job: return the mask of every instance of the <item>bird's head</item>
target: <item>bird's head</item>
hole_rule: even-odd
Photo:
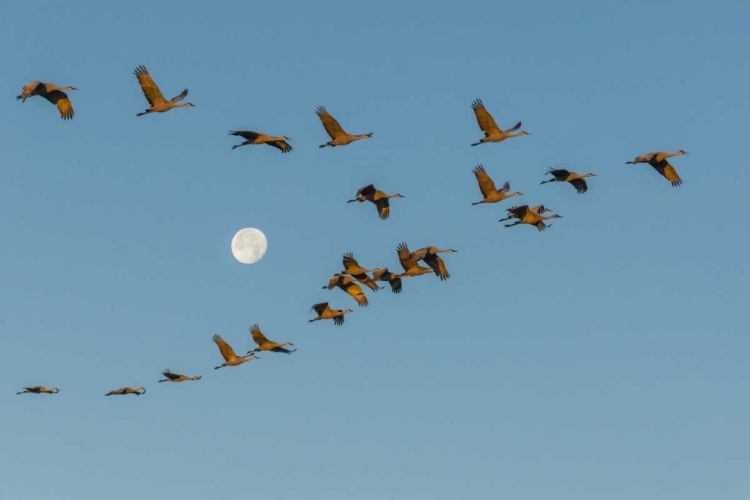
[[[519,134],[519,136],[524,136],[531,135],[531,134],[525,131],[521,131]]]
[[[396,193],[394,196],[394,198],[404,198],[406,197],[400,194],[401,193]]]
[[[524,196],[524,193],[517,191],[516,191],[510,195],[520,196]]]
[[[344,314],[347,313],[351,313],[354,311],[350,309],[346,309],[342,311]]]
[[[202,376],[196,376],[192,377],[193,379],[194,380],[201,380]]]
[[[53,393],[58,393],[59,391],[60,390],[56,387],[54,387],[50,389],[50,392]]]
[[[193,103],[189,102],[188,102],[183,105],[186,107],[196,107]]]
[[[282,139],[286,141],[290,141],[292,139],[286,136],[281,136],[281,140]]]
[[[70,86],[66,86],[68,87],[63,87],[63,90],[70,91],[75,90],[79,90],[78,88]]]
[[[683,150],[678,150],[677,153],[679,155],[689,155],[689,153]]]

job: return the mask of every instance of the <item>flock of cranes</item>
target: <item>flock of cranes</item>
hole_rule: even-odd
[[[338,288],[345,292],[361,307],[368,307],[369,301],[361,285],[374,292],[382,289],[378,282],[389,283],[392,293],[399,294],[403,289],[403,280],[432,273],[443,282],[451,277],[440,253],[456,253],[455,249],[430,246],[411,251],[405,241],[395,248],[402,272],[393,272],[387,267],[363,268],[351,253],[344,254],[342,261],[343,269],[333,275],[323,289]],[[257,323],[250,327],[250,335],[257,347],[242,355],[237,355],[233,348],[217,333],[212,338],[225,362],[214,368],[235,367],[250,361],[258,360],[257,352],[270,352],[290,354],[296,351],[291,342],[281,343],[267,339]],[[145,111],[136,114],[140,116],[152,113],[163,113],[175,108],[196,106],[189,102],[181,102],[188,96],[188,89],[184,90],[170,100],[166,100],[144,65],[138,65],[134,73],[149,105]],[[63,120],[70,120],[76,115],[67,93],[78,88],[34,81],[23,87],[17,99],[23,102],[34,96],[42,97],[56,106]],[[486,143],[498,143],[510,138],[528,136],[528,132],[521,130],[521,120],[509,129],[501,130],[480,99],[476,99],[470,104],[484,137],[470,146],[476,146]],[[516,220],[504,226],[509,227],[524,224],[534,226],[540,231],[552,226],[544,221],[564,217],[541,205],[515,205],[506,209],[507,215],[499,222]],[[510,184],[506,181],[499,190],[481,163],[472,170],[483,198],[470,205],[498,203],[524,194],[518,191],[510,192]],[[319,106],[315,111],[330,139],[318,148],[344,146],[359,140],[371,138],[373,133],[349,134],[323,106]],[[683,182],[675,169],[667,160],[672,157],[689,154],[681,149],[675,152],[653,152],[638,156],[625,164],[647,163],[676,187]],[[388,194],[369,184],[357,190],[353,199],[346,202],[370,202],[375,206],[379,218],[384,221],[390,217],[390,199],[406,198],[399,193]],[[265,133],[247,131],[229,131],[229,135],[245,139],[242,143],[233,145],[232,150],[247,145],[267,145],[289,154],[293,149],[286,135],[274,136]],[[596,177],[593,173],[580,174],[564,169],[550,169],[546,173],[552,177],[539,183],[568,182],[580,195],[588,191],[587,178]],[[337,327],[344,324],[346,314],[353,313],[352,309],[332,309],[327,301],[312,305],[317,316],[308,322],[331,320]],[[157,382],[180,382],[201,380],[202,376],[187,376],[166,370],[161,373],[165,378]],[[58,394],[58,387],[28,386],[15,394]],[[146,387],[123,387],[107,392],[105,396],[133,394],[139,396],[146,393]]]

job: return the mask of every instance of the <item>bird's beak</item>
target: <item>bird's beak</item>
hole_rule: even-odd
[[[79,88],[73,87],[72,86],[72,90],[79,90]]]

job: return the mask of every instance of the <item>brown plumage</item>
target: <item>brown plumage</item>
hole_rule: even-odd
[[[402,242],[397,247],[397,251],[400,263],[405,272],[397,276],[400,278],[421,276],[420,275],[433,272],[432,268],[423,267],[418,264],[418,259],[415,259],[409,249],[406,243]]]
[[[555,214],[548,216],[540,215],[544,212],[550,211],[541,204],[531,208],[525,205],[511,207],[505,211],[509,212],[507,217],[499,220],[500,221],[504,221],[513,218],[519,219],[517,221],[511,224],[505,224],[505,227],[510,227],[521,224],[527,224],[536,227],[538,231],[542,231],[551,226],[544,223],[544,220],[556,218],[563,218],[563,216]]]
[[[59,389],[55,387],[47,388],[44,386],[30,386],[28,387],[24,387],[22,391],[15,393],[18,395],[26,393],[37,394],[55,394],[59,392]]]
[[[397,275],[389,271],[388,268],[372,268],[373,278],[374,281],[379,281],[388,282],[390,286],[393,293],[397,294],[402,291],[402,279]]]
[[[285,346],[293,346],[292,342],[286,342],[282,344],[270,340],[265,337],[261,331],[258,324],[255,324],[250,327],[250,333],[254,342],[259,346],[253,350],[247,352],[249,354],[262,351],[278,352],[281,353],[290,354],[296,351],[296,349],[290,350],[285,348]]]
[[[376,207],[379,217],[384,220],[389,218],[389,198],[405,198],[404,196],[398,193],[391,195],[389,195],[379,190],[375,189],[374,185],[370,184],[359,189],[356,194],[354,199],[346,201],[348,202],[346,203],[371,201]]]
[[[146,388],[141,386],[137,388],[127,387],[120,388],[109,392],[104,396],[119,395],[125,395],[134,394],[138,396],[142,395],[142,394],[146,393]]]
[[[522,123],[520,121],[512,128],[504,130],[500,129],[480,99],[476,99],[472,104],[473,109],[480,129],[484,132],[485,137],[470,145],[473,146],[488,142],[501,142],[508,138],[529,135],[525,130],[517,133],[512,133],[520,128]]]
[[[194,107],[194,104],[188,102],[180,104],[178,103],[188,95],[188,89],[185,89],[179,94],[168,101],[164,97],[145,67],[139,64],[134,73],[137,78],[145,97],[149,103],[150,107],[143,112],[137,114],[136,116],[141,116],[155,112],[160,113],[168,111],[171,109],[181,107]]]
[[[422,248],[411,253],[412,258],[417,261],[422,260],[428,265],[441,280],[445,280],[451,277],[450,276],[444,262],[437,254],[440,253],[452,253],[457,252],[457,250],[451,249],[442,249],[432,246]]]
[[[316,113],[320,119],[326,131],[332,140],[318,147],[321,148],[328,146],[334,147],[337,146],[344,146],[360,139],[364,139],[372,137],[373,133],[359,134],[350,134],[345,131],[339,123],[323,106],[319,106],[316,110]]]
[[[176,382],[191,381],[200,380],[203,376],[187,376],[185,375],[172,373],[169,369],[165,369],[161,374],[167,378],[157,381],[161,383],[164,382]]]
[[[23,103],[27,98],[35,96],[41,96],[56,106],[63,120],[68,120],[74,118],[74,110],[71,101],[64,91],[79,90],[71,86],[60,87],[52,83],[43,83],[39,81],[33,81],[23,87],[20,95],[15,97]]]
[[[551,179],[543,181],[540,184],[552,182],[568,182],[574,187],[579,194],[585,193],[588,189],[585,179],[586,178],[597,176],[591,172],[583,175],[563,169],[556,169],[550,168],[547,173],[553,176]]]
[[[308,320],[308,322],[312,322],[329,319],[332,319],[335,325],[342,325],[345,320],[345,314],[353,312],[351,309],[340,310],[330,309],[328,302],[321,302],[313,305],[311,309],[317,313],[318,317]]]
[[[328,285],[321,288],[330,290],[331,288],[337,287],[344,291],[354,298],[354,299],[360,307],[366,307],[370,304],[368,300],[360,286],[356,284],[354,278],[338,273],[330,279]]]
[[[676,187],[682,184],[682,181],[675,169],[666,159],[672,157],[682,155],[688,155],[690,154],[682,150],[679,150],[673,153],[663,152],[654,152],[645,154],[637,157],[632,161],[626,162],[626,164],[632,164],[647,163],[668,180],[669,180],[672,186]]]
[[[475,175],[483,200],[470,204],[472,205],[476,205],[484,203],[496,203],[514,196],[522,196],[523,193],[516,191],[512,193],[509,193],[510,187],[509,182],[506,182],[500,190],[497,189],[494,182],[487,173],[482,165],[478,164],[472,171]]]
[[[289,138],[285,136],[277,137],[271,136],[267,134],[250,131],[229,131],[229,135],[241,137],[246,140],[240,144],[231,146],[233,150],[242,146],[249,145],[256,145],[265,144],[278,149],[283,153],[287,153],[293,150],[292,146],[288,144]]]
[[[223,367],[236,366],[246,362],[261,359],[253,354],[249,354],[244,356],[237,356],[232,347],[217,334],[216,334],[211,338],[216,344],[219,349],[222,356],[225,360],[225,363],[214,368],[215,370]]]
[[[362,267],[361,267],[351,252],[344,254],[342,261],[344,269],[340,274],[347,274],[374,291],[379,291],[380,287],[366,274],[371,271]]]

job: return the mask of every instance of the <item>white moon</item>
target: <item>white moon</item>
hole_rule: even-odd
[[[231,251],[236,260],[244,264],[252,264],[257,262],[262,259],[266,252],[267,248],[267,239],[263,232],[255,228],[250,227],[239,230],[234,236],[231,243]]]

